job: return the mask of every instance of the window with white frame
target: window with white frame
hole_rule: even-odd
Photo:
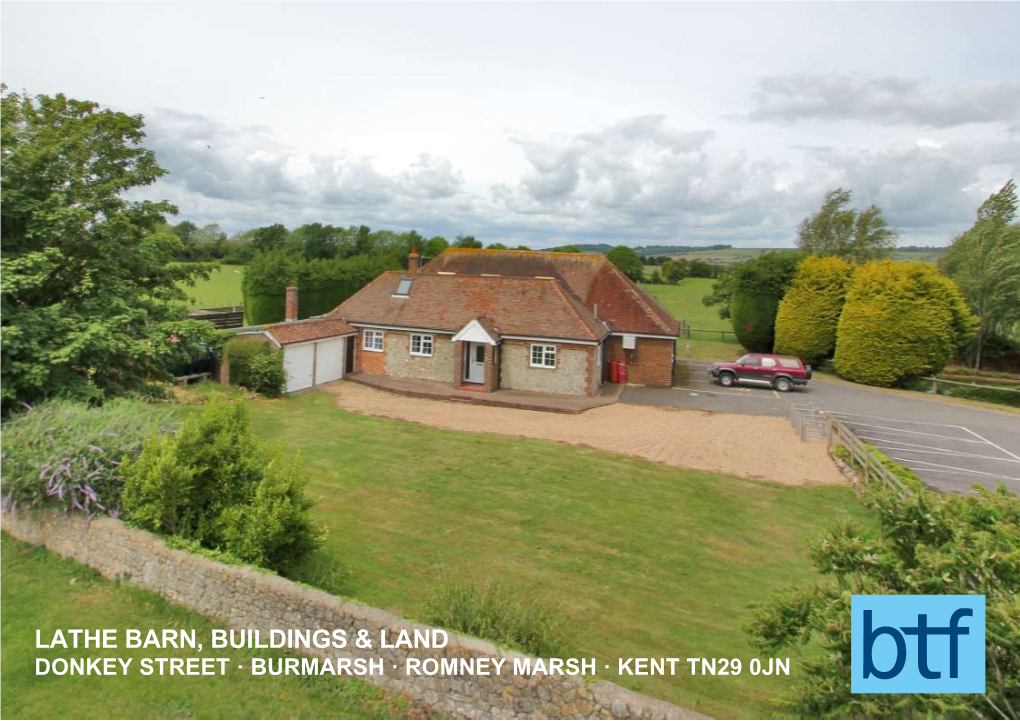
[[[544,368],[550,368],[554,369],[556,366],[556,346],[551,345],[531,344],[531,359],[530,363],[531,367]]]
[[[433,356],[433,335],[429,334],[411,334],[410,339],[410,354],[416,356]]]
[[[363,331],[363,349],[367,351],[380,352],[384,351],[384,331],[378,330],[366,330]]]

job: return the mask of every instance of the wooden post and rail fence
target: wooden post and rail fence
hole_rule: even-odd
[[[828,445],[829,454],[833,454],[836,446],[845,447],[849,463],[861,473],[861,483],[865,485],[874,482],[879,482],[904,496],[911,494],[912,490],[889,469],[873,448],[861,440],[851,428],[837,416],[817,409],[811,404],[790,404],[789,418],[803,441],[811,439],[825,440]]]

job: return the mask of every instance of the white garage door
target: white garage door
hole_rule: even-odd
[[[286,346],[284,352],[284,366],[287,377],[287,392],[292,392],[313,386],[314,344],[306,345]]]
[[[318,385],[342,378],[345,346],[345,338],[338,338],[320,341],[318,345],[315,379],[315,384]]]

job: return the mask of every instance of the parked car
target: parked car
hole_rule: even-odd
[[[796,386],[805,386],[812,376],[811,366],[805,364],[797,357],[758,353],[752,353],[743,356],[732,363],[713,363],[709,370],[709,374],[725,387],[740,383],[769,386],[780,392],[789,392]]]

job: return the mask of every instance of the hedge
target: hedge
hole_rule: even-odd
[[[729,308],[735,334],[743,347],[753,352],[771,352],[773,345],[776,314],[781,300],[797,272],[797,268],[804,256],[800,251],[775,251],[764,253],[756,258],[740,264],[733,272],[733,285],[734,289]]]
[[[283,364],[283,353],[263,342],[242,337],[235,337],[224,346],[224,357],[228,363],[230,384],[245,387],[267,396],[277,397],[283,392],[286,380]]]
[[[806,363],[817,364],[821,359],[829,357],[835,348],[838,323],[845,299],[846,289],[853,272],[853,266],[848,262],[836,256],[822,258],[811,256],[802,263],[787,293],[779,305],[775,328],[775,352],[799,357]]]
[[[260,254],[246,267],[242,287],[244,296],[246,324],[257,325],[284,321],[286,290],[287,285],[296,285],[299,290],[298,316],[304,318],[328,313],[384,271],[401,269],[401,260],[395,252],[356,256],[342,259],[318,259],[308,260],[302,255],[281,250]]]
[[[969,311],[954,281],[939,274],[930,264],[876,261],[861,266],[855,271],[838,325],[835,364],[836,372],[848,380],[878,386],[890,386],[905,377],[938,373],[975,332],[977,321]]]

